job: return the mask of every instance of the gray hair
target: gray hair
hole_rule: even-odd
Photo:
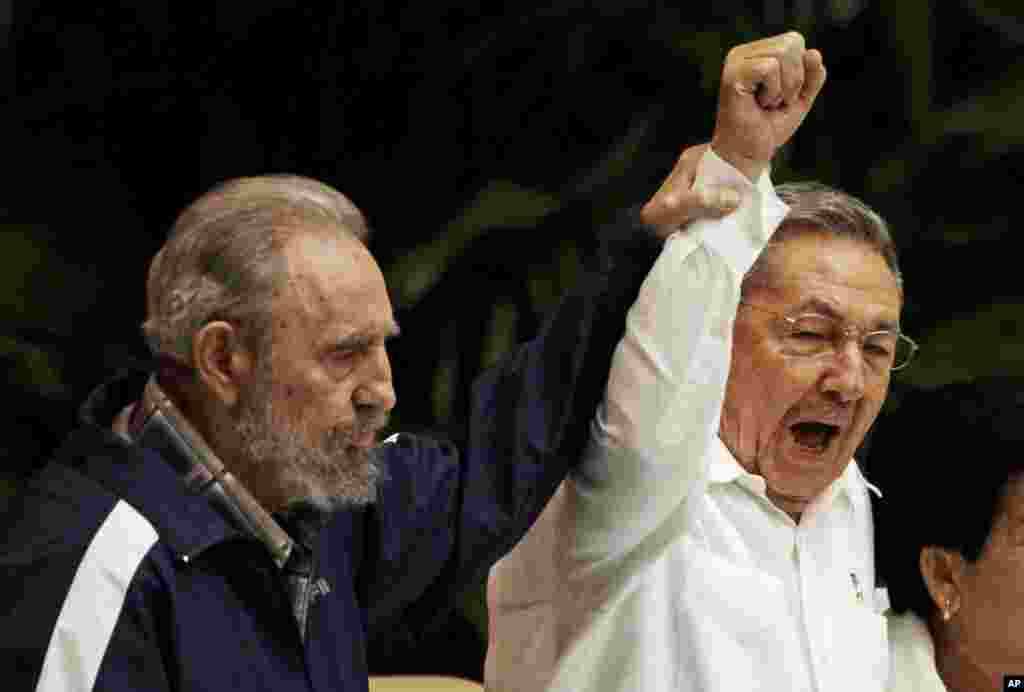
[[[324,183],[296,175],[270,175],[232,179],[217,185],[186,208],[176,220],[165,243],[152,262],[147,280],[147,317],[141,328],[152,353],[171,356],[191,365],[192,338],[205,324],[217,319],[236,320],[247,344],[259,354],[267,333],[269,301],[285,270],[280,251],[287,236],[317,227],[347,233],[365,242],[370,232],[362,213],[348,198]]]
[[[902,277],[899,267],[896,248],[886,222],[881,216],[862,201],[846,193],[817,182],[797,182],[776,186],[776,193],[791,209],[765,249],[744,277],[742,291],[745,296],[749,287],[765,277],[771,248],[789,238],[808,232],[823,231],[837,238],[846,238],[862,242],[877,250],[893,274],[902,292]]]

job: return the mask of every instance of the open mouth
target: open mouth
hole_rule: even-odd
[[[831,441],[839,433],[839,427],[832,424],[810,421],[793,424],[790,428],[794,439],[798,445],[807,449],[820,452],[826,449]]]

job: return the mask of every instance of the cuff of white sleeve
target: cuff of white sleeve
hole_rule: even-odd
[[[770,178],[770,172],[767,168],[754,184],[739,171],[708,148],[698,165],[695,187],[728,186],[738,190],[742,200],[736,211],[720,219],[706,219],[695,222],[688,231],[696,241],[707,245],[721,256],[740,279],[747,272],[789,210],[777,195]]]

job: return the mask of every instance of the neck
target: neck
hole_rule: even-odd
[[[970,653],[957,636],[957,628],[942,622],[936,614],[929,622],[929,626],[935,646],[936,669],[948,692],[998,692],[1002,690],[1002,676],[986,670],[971,657]]]
[[[792,518],[795,523],[799,524],[803,513],[809,503],[805,500],[782,495],[774,491],[768,484],[767,478],[760,471],[757,460],[756,455],[752,458],[747,458],[738,451],[730,442],[730,437],[720,430],[719,438],[736,462],[746,471],[751,474],[761,476],[765,482],[765,493],[768,500],[776,507]]]
[[[799,524],[804,510],[807,503],[802,501],[796,501],[790,498],[776,494],[770,488],[766,488],[766,494],[770,502],[791,517],[795,523]]]

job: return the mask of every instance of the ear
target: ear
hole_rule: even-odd
[[[921,549],[919,564],[920,571],[932,600],[944,620],[948,620],[960,607],[962,573],[964,561],[962,556],[956,551],[936,546],[926,546]]]
[[[212,395],[225,407],[230,408],[237,404],[242,385],[252,372],[253,356],[245,346],[237,329],[228,322],[216,321],[207,324],[200,329],[193,338],[193,360],[200,380]]]

